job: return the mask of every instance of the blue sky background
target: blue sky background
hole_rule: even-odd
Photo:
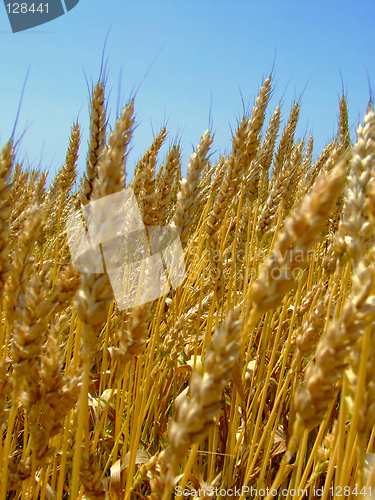
[[[89,94],[84,74],[95,83],[99,75],[104,41],[110,28],[105,55],[108,59],[108,79],[107,90],[110,125],[114,126],[118,103],[123,106],[141,81],[154,58],[160,52],[138,93],[135,103],[137,125],[127,166],[130,180],[136,162],[151,143],[155,135],[165,123],[169,132],[167,146],[177,137],[181,138],[184,172],[190,154],[209,124],[210,108],[215,135],[214,158],[230,147],[231,130],[242,113],[241,93],[247,106],[251,109],[263,78],[269,74],[274,62],[274,90],[267,117],[283,98],[283,118],[287,120],[290,107],[303,91],[301,115],[297,135],[314,134],[316,157],[337,132],[338,102],[342,89],[341,72],[349,104],[349,120],[354,134],[359,120],[363,118],[369,98],[368,76],[373,86],[375,81],[374,28],[375,4],[373,0],[341,1],[247,0],[187,0],[171,1],[81,0],[76,7],[60,18],[38,27],[14,35],[11,31],[5,8],[0,4],[0,139],[2,146],[11,135],[27,70],[30,68],[17,129],[16,138],[28,127],[18,151],[18,159],[51,172],[50,178],[63,165],[72,124],[78,115],[82,131],[79,165],[80,174],[85,167],[89,122]],[[160,160],[166,155],[163,149]]]

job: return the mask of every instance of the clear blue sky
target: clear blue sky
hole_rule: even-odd
[[[114,125],[118,101],[123,107],[134,88],[138,86],[155,56],[161,50],[138,94],[135,103],[137,125],[128,162],[129,179],[136,162],[151,143],[155,133],[166,123],[169,134],[168,144],[179,135],[183,149],[183,165],[185,170],[191,151],[208,125],[211,107],[216,156],[230,147],[231,130],[242,113],[241,93],[247,106],[251,109],[264,76],[268,75],[274,63],[275,87],[269,107],[268,117],[283,96],[283,116],[286,120],[293,101],[304,90],[298,136],[313,132],[316,156],[337,131],[338,99],[341,92],[341,71],[349,104],[349,118],[354,132],[366,109],[369,97],[368,76],[373,86],[375,81],[374,28],[375,4],[373,0],[341,1],[249,0],[186,0],[172,1],[80,0],[79,4],[67,14],[49,23],[24,32],[12,34],[4,6],[0,6],[0,141],[3,146],[12,131],[26,74],[30,68],[17,129],[17,138],[28,125],[18,152],[19,159],[50,170],[52,176],[63,164],[73,121],[78,117],[82,130],[79,170],[83,172],[87,148],[89,96],[84,74],[95,83],[98,78],[105,36],[110,28],[106,50],[108,61],[108,82],[110,125]]]

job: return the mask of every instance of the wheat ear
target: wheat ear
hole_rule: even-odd
[[[103,152],[98,165],[98,177],[95,181],[92,195],[92,199],[95,200],[120,191],[124,189],[126,184],[126,156],[134,125],[134,104],[131,100],[130,103],[124,108],[121,116],[116,122],[114,131],[109,136],[108,141],[108,145]]]
[[[106,124],[106,111],[105,106],[104,85],[102,82],[98,81],[93,90],[91,100],[90,127],[90,131],[89,148],[87,156],[86,168],[86,172],[83,177],[80,192],[80,199],[82,204],[85,205],[89,202],[93,187],[94,180],[97,176],[97,167],[99,158],[105,146]]]
[[[300,106],[298,102],[292,106],[290,114],[288,120],[287,124],[284,128],[281,136],[280,141],[275,154],[274,161],[271,178],[271,184],[273,184],[278,176],[288,158],[294,141],[294,137],[300,113]]]
[[[164,127],[157,136],[152,146],[149,151],[149,156],[145,162],[145,166],[143,170],[143,187],[141,193],[141,199],[142,201],[140,205],[143,215],[143,220],[146,225],[154,225],[157,210],[156,187],[156,181],[155,176],[157,155],[166,138],[166,128]]]
[[[157,185],[157,190],[156,195],[158,202],[158,208],[156,216],[158,224],[164,224],[167,222],[168,214],[168,209],[172,196],[172,189],[175,176],[181,164],[181,151],[179,145],[175,145],[168,151],[165,163],[163,167],[159,181]]]
[[[11,204],[9,198],[11,192],[12,186],[8,181],[10,179],[14,156],[13,144],[11,140],[2,148],[0,159],[0,239],[0,298],[3,293],[4,283],[9,271],[8,250],[9,223],[8,220],[11,213]]]
[[[60,180],[60,188],[63,193],[68,193],[73,186],[76,178],[77,173],[76,169],[78,157],[78,152],[80,141],[80,129],[78,123],[75,123],[72,128],[71,136],[69,145],[66,157],[65,164],[62,170]]]
[[[343,216],[334,239],[331,258],[339,259],[342,265],[348,257],[354,261],[359,261],[370,246],[373,244],[375,227],[369,215],[367,196],[372,180],[372,173],[375,172],[375,112],[371,107],[364,118],[364,127],[360,124],[357,130],[357,141],[354,147],[354,153],[351,158],[349,166],[350,171],[348,181],[348,191],[346,195],[343,210]]]
[[[187,170],[187,178],[181,181],[180,189],[177,196],[177,204],[175,213],[172,220],[172,225],[178,230],[182,244],[186,241],[192,221],[192,216],[197,207],[197,203],[198,189],[201,173],[207,162],[207,155],[210,147],[214,139],[207,130],[202,136],[196,152],[191,155]]]

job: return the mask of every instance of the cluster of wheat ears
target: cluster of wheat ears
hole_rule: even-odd
[[[339,131],[313,164],[313,137],[306,142],[294,138],[301,105],[296,101],[281,132],[281,105],[277,106],[266,128],[264,123],[273,77],[265,78],[250,116],[243,116],[233,134],[231,151],[212,164],[210,160],[214,135],[206,130],[188,163],[186,179],[181,177],[181,150],[177,141],[171,145],[163,164],[158,165],[158,155],[167,135],[164,127],[136,166],[130,186],[134,191],[145,226],[173,226],[180,234],[187,275],[182,285],[156,300],[120,312],[107,274],[80,273],[74,269],[67,243],[66,222],[70,214],[92,201],[121,191],[127,186],[125,164],[134,126],[134,100],[130,101],[108,134],[104,82],[99,79],[91,94],[90,137],[85,174],[78,184],[76,167],[80,138],[80,126],[74,123],[65,162],[47,189],[45,172],[25,169],[15,161],[13,139],[2,147],[0,162],[0,285],[2,306],[0,376],[0,499],[148,499],[193,498],[298,498],[367,497],[375,486],[375,468],[370,464],[375,442],[375,115],[371,99],[354,145],[350,139],[345,95],[339,102]]]

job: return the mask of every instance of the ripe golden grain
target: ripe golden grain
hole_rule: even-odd
[[[158,155],[167,133],[164,127],[136,167],[131,184],[146,225],[173,225],[180,235],[187,272],[183,284],[161,297],[124,312],[117,310],[108,274],[78,273],[72,266],[65,225],[69,215],[83,205],[126,188],[126,160],[134,125],[134,100],[128,103],[106,140],[106,107],[104,82],[98,81],[91,96],[90,138],[85,171],[78,192],[74,188],[80,133],[78,124],[74,124],[64,165],[46,189],[46,172],[28,171],[15,161],[12,140],[4,145],[0,159],[0,290],[2,307],[0,373],[0,500],[31,499],[168,499],[177,485],[203,499],[211,487],[222,489],[237,487],[307,489],[311,498],[319,486],[331,498],[330,486],[361,488],[366,484],[365,453],[375,454],[374,349],[375,288],[374,281],[375,243],[375,116],[371,102],[353,145],[349,134],[346,96],[340,97],[338,133],[314,162],[312,136],[305,142],[296,137],[301,104],[295,103],[278,142],[282,106],[277,106],[262,137],[266,110],[271,94],[271,76],[263,81],[251,116],[240,117],[229,154],[212,161],[213,135],[206,131],[188,162],[186,179],[181,178],[181,145],[173,142],[161,165]]]

